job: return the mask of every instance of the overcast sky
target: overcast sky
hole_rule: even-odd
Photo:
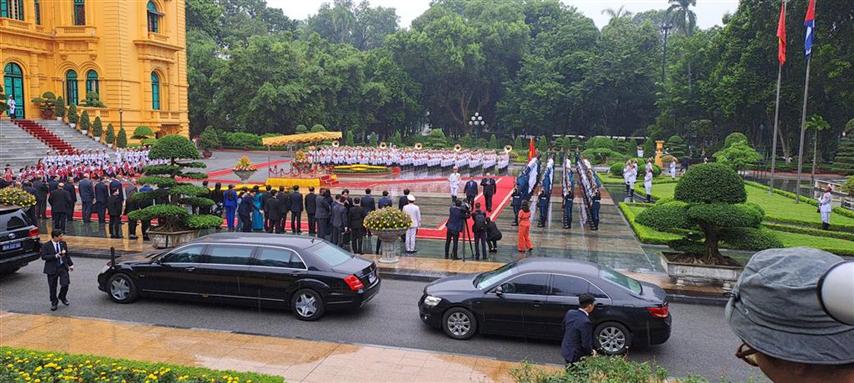
[[[631,12],[640,12],[651,9],[665,9],[668,5],[667,0],[562,0],[563,3],[574,6],[587,16],[593,19],[596,25],[600,28],[608,23],[608,17],[602,14],[602,10],[609,8],[617,9],[622,5]],[[720,25],[722,16],[727,12],[734,13],[738,4],[738,0],[698,0],[694,10],[698,18],[698,25],[703,29],[716,25]],[[370,0],[370,5],[395,8],[400,19],[401,26],[408,27],[413,19],[422,14],[429,6],[430,0]],[[316,13],[322,3],[332,2],[330,0],[267,0],[268,6],[282,8],[287,16],[297,19],[304,19]]]

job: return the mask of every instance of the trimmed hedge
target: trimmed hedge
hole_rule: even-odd
[[[618,207],[641,242],[647,244],[651,244],[666,245],[672,241],[681,237],[680,235],[658,231],[652,228],[636,223],[636,217],[638,213],[643,211],[652,204],[628,203],[621,203]]]
[[[762,221],[763,216],[762,211],[750,206],[742,204],[713,203],[715,204],[698,204],[690,206],[687,210],[687,217],[681,218],[693,221],[712,225],[724,228],[733,227],[743,228],[754,227],[758,227]],[[678,201],[666,203],[665,205],[671,205],[679,202]],[[657,210],[654,206],[650,211]],[[641,223],[647,224],[643,220]]]
[[[724,238],[723,243],[726,248],[741,250],[763,250],[773,248],[781,248],[785,245],[776,237],[774,233],[768,230],[745,227],[741,228],[727,229],[722,229],[721,234]]]
[[[637,222],[646,226],[662,231],[667,231],[676,228],[688,228],[692,226],[688,219],[689,204],[681,201],[668,201],[670,202],[656,204],[638,214],[636,218]]]
[[[253,383],[284,383],[284,378],[260,374],[209,369],[158,363],[152,363],[109,358],[96,356],[37,351],[0,346],[0,363],[3,367],[0,371],[0,382],[121,382],[132,383],[155,382],[168,383],[177,382],[200,383],[230,383],[234,382]]]
[[[574,364],[572,368],[557,370],[547,370],[525,363],[520,367],[510,371],[516,383],[557,383],[561,382],[570,383],[580,382],[591,383],[609,383],[613,382],[626,383],[662,383],[676,381],[683,383],[709,383],[706,379],[696,376],[690,376],[673,380],[669,379],[669,375],[666,370],[651,362],[637,362],[631,361],[625,356],[593,356],[582,359],[579,363]]]
[[[764,227],[778,231],[811,235],[819,237],[828,237],[854,241],[854,233],[828,230],[821,230],[817,228],[813,228],[802,226],[794,226],[767,222],[762,224]],[[854,251],[854,242],[851,243],[852,251]]]
[[[692,165],[676,185],[674,196],[677,200],[693,203],[744,203],[747,198],[743,178],[733,169],[726,165],[714,163]]]

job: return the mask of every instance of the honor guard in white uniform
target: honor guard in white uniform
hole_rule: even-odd
[[[460,183],[461,179],[461,176],[458,170],[458,167],[455,166],[452,171],[451,175],[449,177],[449,183],[451,198],[455,199],[458,193]]]

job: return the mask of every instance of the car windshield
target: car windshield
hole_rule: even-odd
[[[600,277],[605,280],[609,281],[629,290],[634,293],[638,295],[642,294],[642,287],[640,282],[614,270],[600,265]]]
[[[339,247],[324,243],[319,243],[319,244],[311,247],[308,250],[317,257],[321,259],[331,267],[334,267],[344,263],[354,257],[352,255],[344,251]]]
[[[484,288],[490,286],[499,281],[507,277],[516,273],[516,262],[512,262],[504,265],[495,270],[482,273],[475,277],[473,281],[476,288]]]

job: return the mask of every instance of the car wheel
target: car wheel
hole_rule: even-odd
[[[442,326],[444,331],[449,337],[460,340],[464,340],[469,339],[475,335],[477,330],[477,322],[475,317],[472,312],[464,308],[458,307],[454,307],[447,310],[443,316]]]
[[[626,327],[619,323],[613,322],[607,322],[599,325],[594,331],[594,346],[602,353],[606,355],[618,355],[626,353],[632,342],[632,338],[631,334]]]
[[[303,289],[296,292],[293,296],[291,306],[292,310],[298,319],[306,321],[314,321],[322,317],[325,311],[325,308],[323,300],[319,293],[310,289]]]
[[[123,304],[132,302],[136,300],[138,296],[138,292],[134,282],[129,275],[122,273],[117,273],[108,280],[108,294],[114,302]]]

